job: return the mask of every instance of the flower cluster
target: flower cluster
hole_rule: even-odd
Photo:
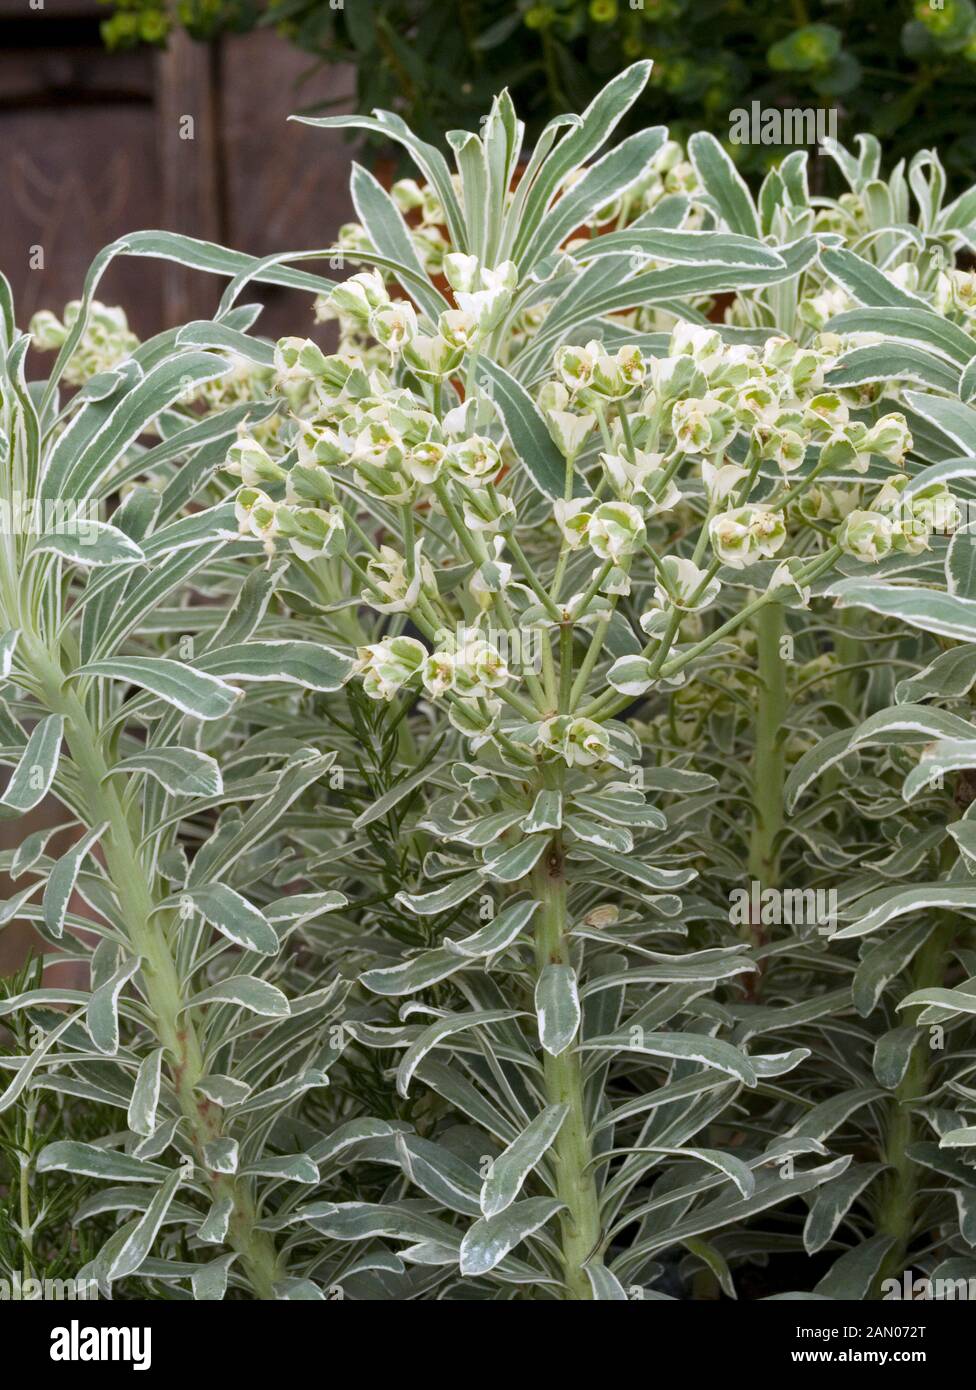
[[[92,301],[89,307],[89,317],[81,338],[71,355],[64,374],[65,381],[74,386],[80,386],[99,373],[110,370],[126,359],[140,343],[138,337],[130,331],[126,315],[122,308]],[[42,352],[61,349],[82,311],[82,301],[74,300],[66,304],[61,321],[51,311],[41,310],[32,317],[29,328],[35,347]]]

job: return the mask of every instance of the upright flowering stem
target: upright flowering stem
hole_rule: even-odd
[[[193,1019],[183,1011],[185,998],[167,930],[174,914],[159,911],[154,881],[145,864],[139,846],[139,834],[120,797],[83,701],[73,689],[66,687],[63,667],[34,635],[24,632],[20,642],[48,709],[65,717],[65,735],[84,795],[89,825],[107,825],[100,842],[129,944],[142,961],[141,979],[160,1043],[165,1047],[172,1083],[182,1111],[195,1160],[206,1174],[214,1201],[230,1198],[231,1208],[226,1240],[238,1252],[254,1293],[263,1300],[273,1299],[278,1267],[272,1238],[256,1229],[257,1213],[246,1181],[231,1175],[209,1171],[204,1161],[203,1147],[221,1135],[221,1113],[196,1088],[208,1071],[203,1047]]]
[[[754,822],[751,835],[748,862],[748,874],[764,888],[777,887],[778,867],[775,839],[784,825],[783,791],[785,770],[783,740],[783,729],[786,713],[786,668],[781,649],[781,641],[784,634],[784,610],[781,604],[772,602],[759,609],[755,617],[755,629],[757,637],[759,686],[756,719],[756,741],[752,767]]]
[[[924,1171],[909,1155],[910,1146],[918,1139],[915,1109],[931,1089],[931,1060],[924,1036],[915,1045],[903,1078],[893,1093],[888,1117],[885,1149],[882,1157],[887,1167],[877,1223],[878,1233],[890,1237],[893,1242],[877,1278],[877,1287],[888,1277],[900,1277],[904,1272],[917,1222],[917,1208]],[[941,987],[945,981],[946,958],[956,932],[956,924],[948,914],[940,914],[936,925],[915,958],[911,972],[911,991]]]
[[[592,1300],[593,1292],[584,1266],[600,1244],[601,1229],[598,1197],[592,1165],[592,1149],[586,1115],[580,1052],[572,1045],[556,1057],[544,1052],[544,1082],[547,1105],[565,1105],[569,1110],[553,1146],[556,1168],[556,1192],[565,1209],[561,1214],[561,1246],[566,1300]],[[567,907],[566,859],[560,835],[556,834],[534,870],[528,886],[542,906],[536,914],[535,954],[537,974],[548,964],[570,965],[569,921]]]

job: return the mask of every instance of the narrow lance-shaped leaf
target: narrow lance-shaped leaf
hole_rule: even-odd
[[[42,900],[42,909],[45,925],[50,933],[58,939],[62,936],[69,903],[82,863],[92,847],[101,837],[107,828],[107,822],[88,832],[58,861],[50,872]]]
[[[237,891],[222,883],[215,883],[185,890],[184,897],[200,910],[206,920],[234,944],[264,955],[275,955],[280,948],[280,941],[275,931],[261,911]]]
[[[161,1086],[161,1071],[164,1049],[158,1046],[140,1062],[127,1112],[127,1124],[134,1133],[147,1137],[153,1133],[156,1127],[156,1115]]]
[[[187,714],[203,720],[218,719],[229,713],[240,697],[241,692],[223,681],[187,665],[167,658],[127,657],[93,662],[80,667],[72,674],[76,677],[90,676],[114,679],[141,687]]]
[[[555,1139],[568,1113],[568,1106],[563,1103],[546,1107],[506,1149],[493,1160],[481,1192],[480,1203],[483,1216],[490,1218],[502,1212],[515,1201],[528,1175],[538,1164]]]
[[[539,975],[535,992],[535,1003],[540,1044],[551,1056],[558,1056],[570,1046],[577,1034],[581,1018],[581,1011],[576,974],[571,965],[550,963],[544,966]]]
[[[33,730],[19,762],[0,801],[0,806],[12,812],[25,813],[39,804],[50,789],[57,769],[65,721],[60,715],[49,715],[39,721]]]
[[[184,1006],[184,1010],[199,1007],[211,1002],[235,1004],[258,1015],[269,1017],[287,1017],[291,1013],[287,995],[269,982],[253,976],[242,975],[230,977],[197,993]]]
[[[219,766],[212,756],[194,749],[170,747],[166,748],[148,748],[140,753],[124,758],[111,769],[109,775],[132,773],[145,773],[154,778],[169,794],[184,796],[219,796],[223,791],[223,782]]]
[[[483,358],[477,363],[483,386],[488,390],[508,433],[514,450],[524,465],[533,484],[542,494],[553,501],[565,495],[567,463],[553,441],[539,408],[521,385],[502,366],[487,358]],[[574,488],[576,495],[582,495],[582,485],[577,479]]]
[[[465,1276],[484,1275],[498,1265],[517,1245],[544,1225],[563,1207],[563,1203],[551,1198],[537,1197],[518,1202],[490,1219],[482,1218],[469,1228],[462,1241],[460,1252],[460,1273]]]

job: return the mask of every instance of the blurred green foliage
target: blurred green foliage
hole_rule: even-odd
[[[174,8],[159,0],[107,0],[115,11],[102,27],[109,47],[165,42],[172,24],[181,24],[197,39],[269,25],[320,62],[354,65],[357,109],[394,108],[426,139],[440,141],[444,129],[473,127],[495,92],[507,85],[536,132],[552,114],[582,107],[613,73],[642,56],[654,59],[652,82],[635,122],[665,121],[677,139],[701,127],[727,138],[730,111],[758,99],[764,106],[838,108],[840,138],[872,130],[895,159],[926,146],[938,146],[955,181],[976,179],[976,8],[972,0],[839,0],[818,3],[765,0],[180,0]],[[732,152],[746,169],[761,170],[783,150],[737,145]]]

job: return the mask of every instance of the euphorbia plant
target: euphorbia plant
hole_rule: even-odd
[[[893,1022],[889,987],[919,947],[912,1003],[966,1014],[962,989],[943,998],[957,928],[942,919],[857,962],[844,942],[924,905],[966,907],[963,863],[904,818],[892,852],[879,826],[893,804],[909,738],[963,735],[951,712],[919,715],[911,701],[967,694],[958,672],[929,680],[918,624],[966,641],[964,511],[971,465],[943,460],[971,431],[967,287],[947,261],[967,240],[966,199],[944,210],[933,156],[910,168],[914,226],[900,170],[882,197],[873,146],[833,151],[852,188],[837,205],[809,198],[803,155],[790,155],[754,199],[714,139],[695,135],[685,156],[658,127],[600,153],[648,79],[641,63],[614,80],[583,115],[551,123],[520,173],[522,129],[504,93],[476,135],[453,132],[456,169],[388,112],[365,123],[408,148],[420,178],[389,195],[361,168],[351,179],[359,221],[339,247],[260,260],[169,233],[138,233],[104,253],[78,304],[34,324],[38,345],[61,348],[48,384],[28,389],[9,305],[4,394],[8,494],[88,508],[66,534],[39,511],[7,544],[0,580],[9,684],[6,807],[21,811],[51,791],[81,835],[59,859],[41,836],[9,857],[32,881],[11,907],[88,968],[91,988],[33,990],[0,1006],[42,1019],[43,1045],[19,1061],[5,1104],[42,1087],[117,1105],[128,1127],[91,1145],[57,1141],[37,1163],[115,1182],[85,1213],[129,1212],[92,1265],[98,1278],[282,1297],[657,1298],[665,1260],[735,1293],[739,1266],[800,1246],[837,1255],[818,1296],[867,1298],[892,1263],[955,1258],[969,1226],[951,1223],[944,1184],[925,1199],[909,1140],[932,1077]],[[122,317],[92,301],[109,256],[164,254],[230,280],[214,317],[135,346]],[[343,334],[336,354],[301,336],[265,343],[242,296],[255,278],[307,291]],[[733,917],[729,889],[751,880],[763,891],[829,889],[845,923],[835,944],[818,922]],[[878,891],[938,852],[932,892],[876,908]],[[288,262],[343,255],[357,266],[340,284]],[[877,760],[863,789],[841,780],[852,751]],[[833,599],[877,615],[854,626]],[[822,800],[800,802],[823,774]]]
[[[309,562],[306,501],[317,500],[322,554],[343,551],[352,598],[382,614],[403,614],[384,639],[359,648],[359,673],[372,699],[442,704],[470,759],[417,825],[443,843],[425,864],[437,887],[397,895],[408,912],[449,922],[433,950],[366,973],[362,982],[379,995],[415,995],[449,980],[474,1011],[436,1010],[439,1022],[388,1029],[355,1024],[356,1039],[375,1047],[406,1047],[397,1085],[404,1096],[415,1074],[477,1118],[428,1055],[435,1047],[508,1059],[521,1084],[491,1082],[494,1141],[507,1141],[481,1182],[448,1151],[402,1139],[404,1168],[432,1196],[460,1184],[453,1210],[478,1218],[466,1233],[424,1230],[408,1214],[338,1208],[324,1226],[340,1239],[413,1232],[466,1274],[560,1283],[568,1297],[622,1296],[607,1256],[630,1277],[659,1245],[634,1241],[628,1228],[658,1206],[693,1202],[697,1188],[642,1205],[638,1194],[662,1161],[651,1123],[637,1125],[616,1148],[605,1064],[594,1073],[587,1054],[690,1059],[749,1082],[754,1062],[688,1020],[682,1032],[647,1030],[655,1011],[625,992],[668,980],[719,981],[754,969],[737,945],[670,960],[644,943],[664,931],[692,874],[679,867],[683,838],[647,800],[638,744],[616,716],[648,692],[682,685],[724,640],[786,602],[799,607],[843,554],[874,563],[886,549],[917,549],[913,509],[898,509],[898,489],[859,484],[875,457],[897,470],[912,442],[902,414],[862,416],[863,396],[826,389],[844,344],[835,337],[799,342],[771,331],[749,338],[680,322],[671,334],[642,335],[606,315],[663,300],[689,271],[650,268],[651,260],[694,265],[697,282],[721,289],[792,278],[812,260],[817,244],[801,239],[782,257],[743,233],[655,229],[649,213],[625,230],[558,251],[565,237],[630,186],[661,141],[658,131],[634,137],[579,178],[564,145],[581,154],[639,86],[628,73],[551,155],[562,181],[540,160],[508,194],[519,134],[503,99],[486,122],[484,141],[458,138],[460,200],[432,152],[416,152],[442,197],[456,247],[443,258],[452,301],[422,283],[396,206],[359,170],[353,180],[363,224],[354,257],[383,268],[355,275],[319,304],[320,316],[338,315],[356,346],[370,336],[382,351],[327,358],[309,341],[279,343],[276,370],[295,417],[275,459],[249,438],[237,447],[249,470],[237,503],[242,529]],[[768,879],[782,791],[758,762],[756,870]],[[651,921],[630,922],[601,897],[613,875],[632,881]],[[778,1171],[759,1194],[740,1171],[745,1213],[796,1194]],[[594,1034],[580,1001],[618,992],[611,1030]],[[688,1218],[689,1238],[744,1214],[723,1202]],[[741,595],[719,625],[705,627],[726,579]],[[526,1235],[536,1239],[536,1273],[506,1257]],[[667,1105],[667,1091],[644,1105],[624,1106],[625,1120]],[[487,987],[480,958],[500,958],[498,986]],[[519,1196],[534,1166],[546,1197]],[[599,325],[600,336],[581,343],[570,335],[578,324]],[[820,480],[837,475],[858,487],[835,495]],[[383,525],[384,542],[361,526],[362,508]],[[634,828],[656,831],[635,863]],[[681,772],[669,767],[654,788],[681,788]],[[558,1244],[536,1234],[558,1214]],[[758,1062],[777,1071],[803,1054]],[[624,1155],[620,1172],[607,1184],[604,1167]],[[528,1006],[537,1014],[534,1031],[517,1022]],[[835,1170],[798,1177],[804,1189]],[[391,298],[389,277],[412,299]]]

